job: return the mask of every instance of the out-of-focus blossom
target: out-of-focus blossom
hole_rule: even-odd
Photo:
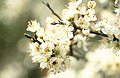
[[[110,75],[112,74],[119,73],[120,71],[120,59],[119,61],[120,57],[116,55],[112,52],[113,50],[106,48],[102,47],[98,49],[97,48],[95,52],[91,52],[87,54],[87,59],[89,60],[89,64],[90,62],[92,66],[92,64],[98,69],[95,71],[100,71],[101,70],[105,72]]]
[[[87,47],[88,45],[86,38],[87,37],[84,37],[80,34],[79,34],[74,37],[74,41],[72,42],[77,43],[77,47],[80,48],[81,48],[82,46],[83,50],[88,51]]]
[[[23,65],[17,62],[12,62],[9,64],[4,66],[3,68],[4,69],[0,71],[2,71],[0,74],[0,78],[21,78],[26,76],[24,75],[28,76],[26,74],[28,73],[26,69],[21,66]],[[17,72],[16,70],[17,68]]]
[[[119,16],[120,14],[120,5],[119,0],[115,0],[115,10],[114,10],[116,14],[116,16]]]

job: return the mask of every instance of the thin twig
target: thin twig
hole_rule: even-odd
[[[55,13],[53,9],[50,7],[49,3],[47,3],[41,2],[51,10],[52,14],[59,18],[61,20],[62,20],[59,15]]]
[[[51,25],[57,25],[55,24],[64,25],[66,24],[60,21],[58,22],[52,22]]]
[[[70,47],[70,55],[73,56],[73,49],[71,44]]]
[[[31,40],[33,42],[38,42],[39,44],[43,44],[36,39],[25,33],[24,32],[24,36],[25,36]]]

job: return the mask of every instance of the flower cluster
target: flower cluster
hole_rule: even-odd
[[[71,51],[71,45],[76,44],[78,48],[82,47],[84,49],[82,50],[88,51],[87,46],[88,46],[87,39],[87,38],[91,37],[91,33],[94,34],[103,36],[103,39],[100,41],[106,45],[103,46],[106,46],[107,50],[101,52],[99,51],[88,57],[88,61],[96,63],[95,64],[95,65],[99,64],[99,69],[105,71],[112,73],[119,70],[116,69],[120,67],[120,61],[118,60],[119,58],[114,55],[114,52],[118,52],[118,51],[120,48],[120,19],[111,22],[106,18],[100,21],[98,19],[96,16],[97,11],[95,11],[96,3],[95,1],[89,1],[87,5],[87,7],[85,4],[81,4],[82,2],[82,0],[75,1],[73,0],[68,4],[67,8],[62,11],[62,14],[60,18],[59,19],[61,20],[55,20],[49,17],[46,20],[46,27],[45,29],[39,26],[41,25],[36,21],[32,21],[28,22],[28,28],[25,30],[32,32],[33,32],[35,37],[31,37],[27,35],[24,35],[29,38],[30,38],[31,43],[30,44],[30,50],[29,52],[32,57],[33,62],[37,62],[40,63],[40,68],[45,69],[45,68],[49,69],[49,72],[53,72],[54,74],[59,73],[62,71],[65,71],[70,65],[69,51],[70,53]],[[118,10],[114,10],[117,12],[117,17],[119,14],[119,10],[120,8],[118,8]],[[44,3],[49,8],[51,9],[49,5]],[[54,14],[54,12],[52,9],[52,13]],[[115,61],[113,62],[109,61],[111,60]],[[93,59],[96,57],[98,59]],[[57,17],[59,17],[58,14]],[[102,59],[104,58],[105,60]],[[94,70],[94,65],[93,68]],[[112,70],[111,72],[109,71]]]
[[[40,63],[40,68],[44,69],[47,68],[49,69],[49,72],[58,73],[62,72],[60,71],[65,71],[65,69],[69,67],[70,63],[69,55],[68,57],[67,55],[69,51],[70,41],[70,40],[73,36],[73,33],[71,32],[74,28],[71,26],[69,26],[65,25],[67,26],[56,24],[58,25],[52,25],[51,26],[50,21],[53,21],[53,19],[49,18],[47,18],[48,22],[47,20],[47,25],[48,25],[46,30],[43,29],[45,28],[40,27],[40,24],[35,21],[28,22],[29,24],[27,30],[28,31],[32,32],[36,35],[35,36],[36,41],[31,41],[30,46],[30,50],[29,52],[32,57],[33,62],[37,62]]]
[[[120,49],[120,26],[119,28],[120,24],[120,20],[112,21],[114,22],[107,20],[107,18],[103,18],[105,19],[101,21],[95,24],[96,25],[92,28],[93,30],[93,31],[105,34],[107,36],[102,38],[104,39],[100,41],[103,42],[108,48],[112,48],[117,49],[116,52]],[[114,51],[115,53],[115,50]]]
[[[76,3],[76,1],[72,1],[70,2],[68,7],[66,8],[68,9],[64,9],[62,13],[61,18],[67,23],[73,23],[73,21],[75,25],[80,28],[87,29],[82,31],[85,32],[89,32],[87,33],[82,33],[88,35],[90,31],[90,27],[91,23],[92,21],[92,23],[97,20],[97,18],[95,14],[96,14],[96,12],[94,8],[95,8],[96,4],[94,1],[89,1],[87,6],[84,5],[86,4],[81,4],[82,0],[78,0]]]

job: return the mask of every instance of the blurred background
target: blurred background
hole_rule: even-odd
[[[31,20],[37,20],[43,28],[44,26],[45,28],[45,21],[47,16],[57,19],[51,12],[47,7],[42,4],[42,1],[47,2],[49,3],[55,12],[59,15],[61,15],[63,9],[67,7],[64,6],[70,1],[68,0],[0,0],[0,78],[47,78],[47,74],[45,69],[41,73],[41,69],[39,69],[39,64],[32,63],[31,58],[27,52],[29,49],[29,38],[28,40],[25,36],[24,38],[24,33],[26,33],[26,29],[28,24],[27,22]],[[114,3],[114,0],[94,0],[98,3],[97,4],[96,10],[98,10],[98,15],[101,19],[105,17],[103,16],[109,17],[109,19],[114,18],[115,13],[114,15],[112,12],[113,7]],[[90,0],[83,0],[83,4],[84,2],[85,4]]]

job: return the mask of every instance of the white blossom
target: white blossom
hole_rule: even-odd
[[[82,33],[87,36],[88,34],[89,36],[90,32],[89,30],[84,30],[83,28]]]
[[[120,5],[119,0],[115,0],[115,6],[116,6],[118,7],[114,9],[116,10],[114,10],[116,14],[116,16],[119,16],[120,14]]]
[[[44,33],[44,28],[41,28],[41,27],[37,30],[36,35],[39,37],[43,37]]]
[[[88,53],[87,56],[88,59],[90,63],[92,63],[96,66],[98,71],[102,70],[103,71],[110,75],[110,74],[114,74],[120,72],[120,59],[119,61],[120,57],[115,55],[112,51],[113,50],[106,48],[102,47],[98,49],[96,49],[95,53],[93,52]]]
[[[69,4],[69,5],[68,9],[64,9],[62,13],[62,16],[61,16],[63,20],[69,20],[69,19],[74,17],[74,14],[79,13],[77,9],[78,5],[81,4],[82,0],[78,0],[77,2],[75,1],[71,1]]]
[[[80,34],[79,34],[75,36],[74,39],[74,43],[78,42],[77,43],[77,47],[80,48],[81,48],[82,45],[83,50],[88,51],[87,47],[88,45],[88,43],[86,41],[86,37],[84,37]]]
[[[35,21],[32,21],[27,23],[29,24],[27,29],[26,30],[28,31],[35,32],[40,28],[40,24]]]

